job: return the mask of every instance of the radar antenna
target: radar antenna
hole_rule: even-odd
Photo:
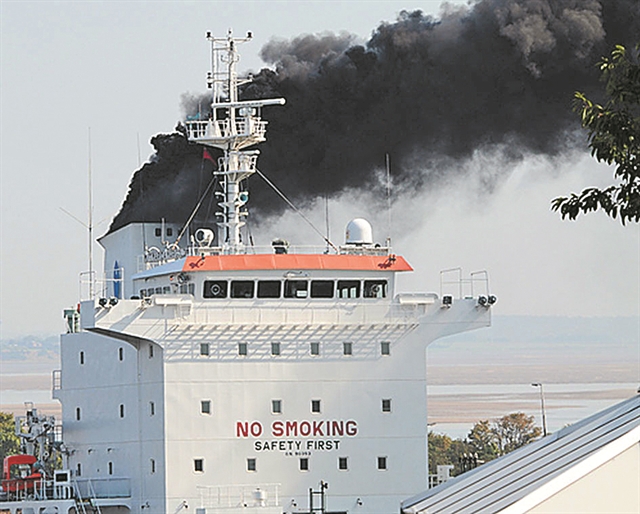
[[[223,212],[216,213],[222,218],[218,222],[218,244],[222,253],[232,254],[243,253],[244,247],[240,234],[247,212],[243,208],[249,197],[247,192],[242,188],[242,181],[256,172],[256,165],[259,151],[246,149],[265,140],[267,122],[261,119],[261,107],[268,105],[284,105],[284,98],[243,101],[238,100],[238,86],[249,82],[253,79],[238,80],[236,65],[239,60],[237,45],[252,40],[250,31],[244,38],[234,38],[230,30],[225,38],[213,37],[209,31],[206,36],[211,44],[211,70],[207,75],[207,85],[212,91],[211,113],[205,121],[200,114],[188,118],[185,122],[188,139],[203,145],[221,149],[224,153],[218,161],[218,169],[213,173],[221,177],[221,190],[215,193],[221,197],[220,205]]]

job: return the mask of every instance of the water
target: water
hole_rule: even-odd
[[[533,415],[538,426],[542,427],[540,389],[527,384],[481,384],[479,385],[438,385],[428,386],[428,403],[429,429],[437,433],[446,434],[453,438],[464,438],[476,422],[482,419],[492,419],[514,412],[524,412],[528,415]],[[543,383],[547,426],[548,432],[554,432],[617,403],[637,394],[638,383],[565,383],[561,384]]]

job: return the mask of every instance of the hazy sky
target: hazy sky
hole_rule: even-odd
[[[90,126],[96,236],[102,235],[124,199],[131,175],[138,166],[138,139],[143,163],[153,151],[148,141],[155,133],[171,131],[180,117],[180,97],[185,92],[204,92],[209,55],[204,32],[224,35],[230,27],[239,35],[252,30],[255,39],[243,47],[240,69],[260,69],[259,50],[270,38],[328,31],[346,31],[366,40],[381,21],[393,21],[402,8],[438,14],[439,1],[388,1],[301,2],[293,1],[121,2],[13,2],[4,0],[0,3],[1,121],[1,305],[1,337],[63,332],[62,309],[78,302],[78,274],[87,268],[87,230],[60,209],[85,221],[87,214],[88,131]],[[392,231],[395,252],[405,255],[417,271],[413,279],[403,279],[405,289],[439,291],[439,270],[462,265],[468,272],[484,268],[489,272],[492,290],[499,298],[495,314],[597,316],[640,315],[640,228],[636,225],[625,227],[599,213],[570,224],[548,210],[551,198],[591,185],[607,185],[612,173],[593,162],[586,152],[550,162],[542,158],[527,159],[498,183],[494,193],[479,193],[472,180],[458,180],[449,186],[398,200],[393,206]],[[343,227],[351,218],[362,215],[372,219],[377,240],[386,237],[385,209],[365,197],[346,194],[330,203],[332,237],[341,243]],[[292,215],[287,215],[267,233],[258,235],[264,243],[284,234],[290,241],[314,242],[313,235]],[[468,165],[483,168],[500,167],[500,160],[481,154]],[[309,213],[323,227],[321,206]],[[101,268],[101,256],[96,247],[96,267]]]

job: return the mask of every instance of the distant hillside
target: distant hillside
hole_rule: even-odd
[[[25,336],[20,338],[4,339],[0,340],[0,360],[5,361],[36,360],[50,360],[59,358],[59,336],[57,335],[39,337],[37,336]]]

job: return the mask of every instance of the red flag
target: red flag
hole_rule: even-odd
[[[210,154],[207,149],[204,149],[203,152],[203,160],[208,160],[214,163],[215,165],[215,162],[213,158]]]

